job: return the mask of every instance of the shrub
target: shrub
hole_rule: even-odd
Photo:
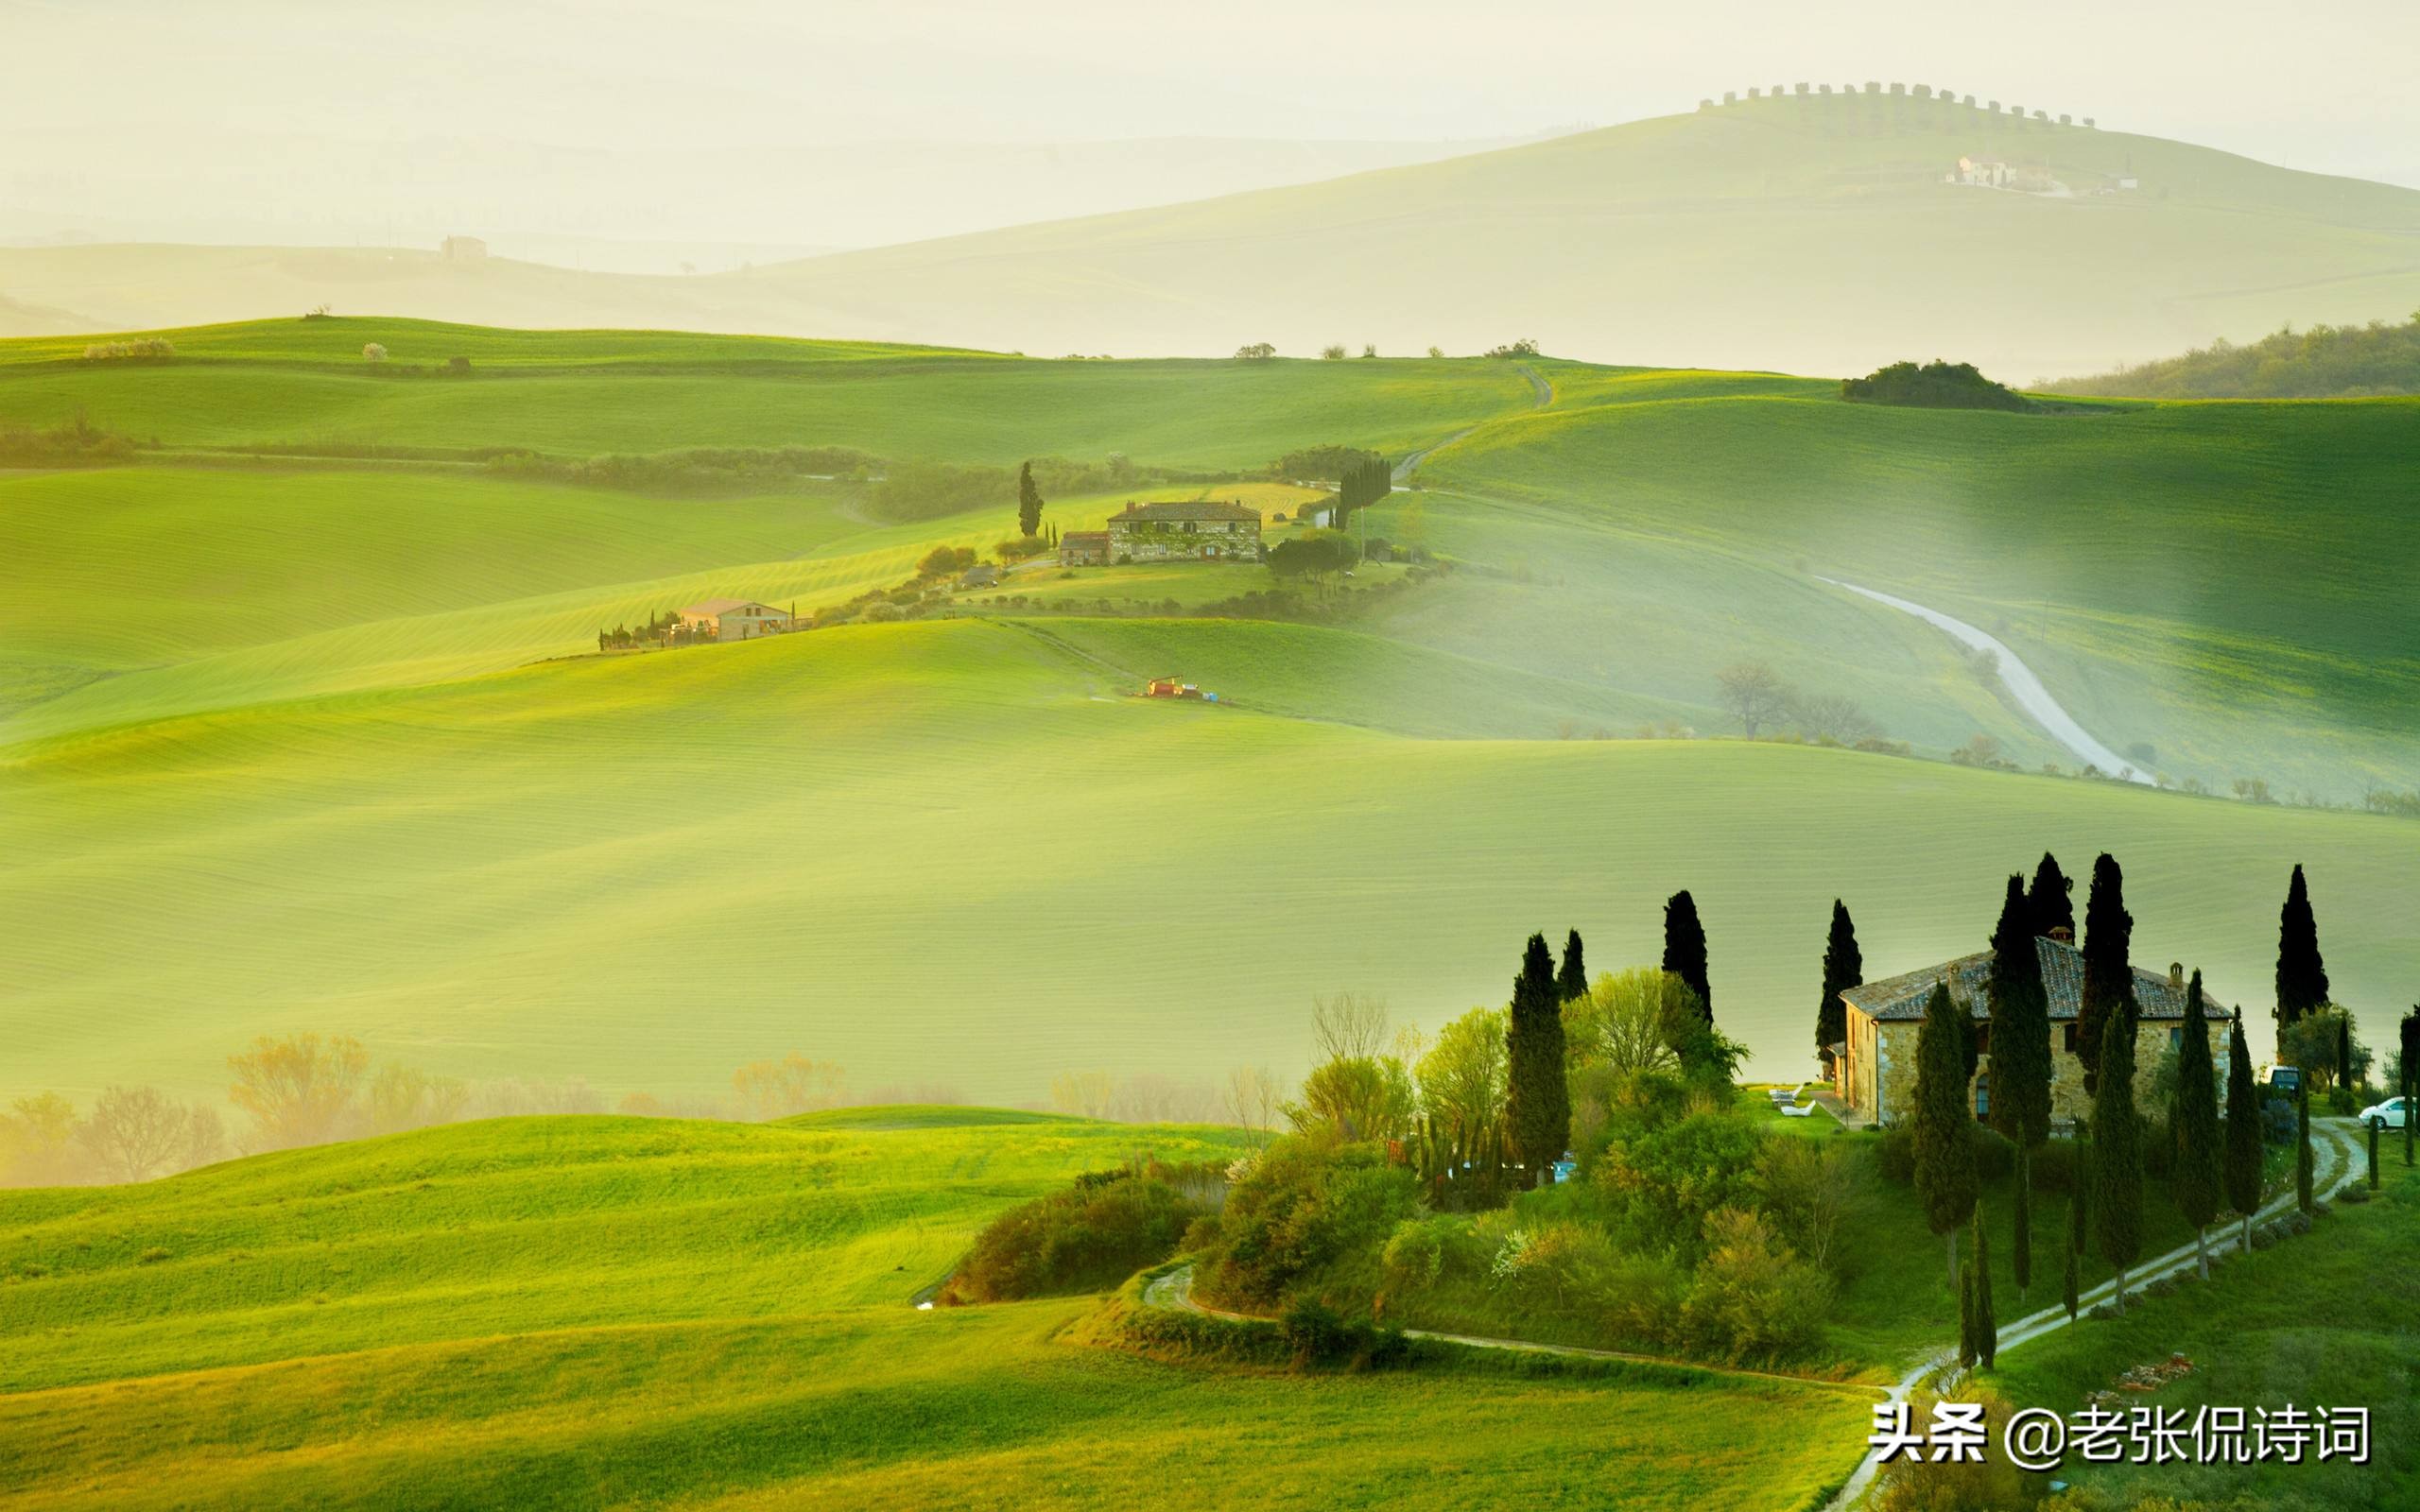
[[[1270,1145],[1231,1189],[1220,1219],[1224,1237],[1214,1278],[1219,1293],[1264,1304],[1277,1300],[1298,1280],[1352,1253],[1372,1248],[1416,1211],[1417,1186],[1410,1171],[1391,1164],[1375,1144],[1332,1144],[1292,1136]]]
[[[2030,1159],[2030,1172],[2035,1192],[2071,1194],[2075,1188],[2078,1166],[2076,1143],[2072,1140],[2054,1139],[2033,1151]]]
[[[1948,1400],[1983,1403],[1987,1445],[1980,1463],[1954,1460],[1932,1460],[1917,1455],[1896,1457],[1880,1470],[1870,1503],[1876,1512],[2001,1512],[2035,1504],[2045,1477],[2021,1470],[2000,1452],[2011,1404],[1994,1393],[1969,1385],[1946,1396]],[[1928,1423],[1936,1399],[1927,1394],[1910,1400],[1910,1427]]]
[[[1400,1332],[1379,1329],[1367,1321],[1345,1318],[1315,1298],[1303,1298],[1288,1308],[1279,1323],[1280,1333],[1293,1352],[1297,1367],[1380,1366],[1396,1362],[1407,1352]]]
[[[387,359],[388,352],[382,343],[371,342],[365,344],[361,354],[365,360],[373,364],[383,362]]]
[[[88,361],[159,359],[174,356],[175,349],[172,343],[164,338],[153,337],[134,340],[89,344],[84,350],[83,356]]]
[[[2038,407],[2034,403],[1980,374],[1971,364],[1951,364],[1939,360],[1923,366],[1904,361],[1884,367],[1864,378],[1841,380],[1841,397],[1847,401],[1909,406],[2030,411]]]
[[[1681,1313],[1682,1332],[1694,1349],[1731,1359],[1775,1358],[1802,1352],[1818,1340],[1833,1296],[1829,1281],[1815,1266],[1798,1258],[1759,1213],[1737,1208],[1723,1208],[1706,1218],[1706,1256],[1699,1266]]]
[[[138,1263],[147,1265],[164,1263],[171,1258],[170,1252],[163,1247],[154,1246],[144,1249],[137,1258]]]
[[[1431,1285],[1441,1274],[1443,1257],[1443,1239],[1434,1222],[1412,1219],[1399,1225],[1388,1242],[1382,1256],[1382,1271],[1390,1291],[1417,1291]]]
[[[1201,1208],[1165,1177],[1168,1173],[1149,1168],[1144,1171],[1115,1171],[1080,1175],[1071,1188],[1010,1210],[984,1228],[947,1286],[952,1301],[986,1302],[1104,1288],[1173,1254]]]
[[[1754,1170],[1764,1139],[1752,1123],[1727,1110],[1694,1112],[1675,1122],[1647,1128],[1611,1145],[1599,1167],[1596,1183],[1613,1201],[1616,1229],[1643,1246],[1675,1244],[1686,1254],[1697,1253],[1707,1215],[1720,1208],[1751,1206],[1754,1198]]]

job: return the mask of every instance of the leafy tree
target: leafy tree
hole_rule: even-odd
[[[1589,989],[1584,965],[1582,941],[1578,930],[1569,930],[1557,978],[1558,1003],[1568,1003],[1584,994]]]
[[[1526,947],[1522,966],[1513,983],[1507,1030],[1509,1075],[1507,1120],[1513,1150],[1526,1168],[1528,1183],[1535,1188],[1569,1144],[1569,1101],[1565,1072],[1565,1052],[1554,961],[1542,935],[1532,935]]]
[[[2037,868],[2027,896],[2033,934],[2042,936],[2050,936],[2056,928],[2066,928],[2072,934],[2075,923],[2071,900],[2072,881],[2065,876],[2053,855],[2046,850]]]
[[[1958,1284],[1957,1234],[1971,1214],[1980,1188],[1963,1065],[1965,1028],[1945,984],[1936,984],[1919,1029],[1912,1128],[1915,1160],[1914,1179],[1931,1232],[1945,1239],[1948,1276],[1953,1291]]]
[[[1845,1038],[1845,1005],[1839,995],[1843,989],[1862,984],[1862,960],[1851,917],[1841,899],[1835,899],[1822,966],[1823,985],[1816,1023],[1816,1040],[1819,1059],[1828,1071],[1832,1046]]]
[[[1029,539],[1036,535],[1041,524],[1041,514],[1045,502],[1033,479],[1031,461],[1021,464],[1018,484],[1018,518],[1021,534]]]
[[[1695,996],[1706,1023],[1713,1023],[1709,983],[1707,940],[1691,894],[1685,888],[1672,895],[1666,903],[1662,969],[1678,976]]]
[[[1563,1007],[1567,1061],[1574,1072],[1600,1065],[1618,1077],[1675,1065],[1674,1027],[1703,1024],[1703,1017],[1694,993],[1673,974],[1657,968],[1640,967],[1618,973],[1601,974],[1582,997],[1566,1001]]]
[[[1792,693],[1769,665],[1758,661],[1726,666],[1717,674],[1718,702],[1741,722],[1747,739],[1754,739],[1763,724],[1783,717],[1790,707]]]
[[[1431,1201],[1443,1199],[1444,1181],[1469,1179],[1493,1194],[1500,1182],[1508,1093],[1508,1014],[1504,1008],[1475,1008],[1446,1024],[1414,1067],[1414,1078],[1430,1134],[1439,1143],[1440,1168],[1431,1173]]]
[[[1239,347],[1235,353],[1235,361],[1266,361],[1273,358],[1277,352],[1272,343],[1259,342]]]
[[[2114,858],[2105,851],[2095,860],[2087,899],[2083,946],[2083,967],[2078,1030],[2078,1054],[2084,1066],[2085,1091],[2097,1091],[2100,1055],[2106,1041],[2105,1023],[2112,1018],[2123,1021],[2130,1048],[2137,1013],[2129,956],[2132,920],[2124,906],[2122,872]]]
[[[2180,1212],[2196,1230],[2197,1265],[2202,1279],[2207,1280],[2206,1228],[2221,1210],[2222,1170],[2214,1064],[2200,970],[2191,976],[2178,1056],[2178,1079],[2171,1130],[2176,1143],[2176,1160],[2169,1185]]]
[[[2095,1207],[2102,1256],[2116,1272],[2116,1300],[2121,1311],[2125,1304],[2126,1272],[2139,1256],[2141,1242],[2142,1136],[2135,1097],[2135,1027],[2124,1012],[2112,1011],[2103,1017],[2100,1074],[2093,1103]]]
[[[1320,353],[1321,357],[1325,360],[1340,360],[1346,357],[1346,348],[1341,343],[1331,343],[1322,347]]]
[[[316,1033],[303,1033],[278,1040],[260,1036],[251,1050],[228,1058],[234,1080],[229,1091],[230,1099],[253,1119],[257,1149],[275,1149],[322,1142],[335,1137],[338,1125],[352,1109],[354,1095],[368,1069],[369,1054],[358,1041],[345,1036],[324,1040]]]
[[[1322,1136],[1342,1143],[1400,1140],[1411,1132],[1416,1111],[1416,1096],[1409,1074],[1400,1059],[1392,1057],[1356,1057],[1329,1059],[1314,1069],[1304,1084],[1299,1101],[1286,1106],[1284,1111],[1298,1132]]]
[[[2292,868],[2287,899],[2281,910],[2278,954],[2275,974],[2275,1021],[2280,1032],[2289,1029],[2305,1014],[2329,1002],[2329,983],[2319,950],[2315,920],[2302,867],[2298,864]]]
[[[2307,1011],[2290,1025],[2277,1031],[2279,1060],[2301,1068],[2307,1079],[2323,1094],[2333,1088],[2359,1086],[2374,1061],[2371,1050],[2352,1032],[2350,1011],[2333,1005],[2324,1005]]]
[[[1971,364],[1951,364],[1938,360],[1921,367],[1908,360],[1889,365],[1861,379],[1843,379],[1841,397],[1849,402],[1926,407],[2030,411],[2040,406],[2004,386],[1986,378]]]
[[[2262,1182],[2262,1158],[2259,1106],[2254,1084],[2251,1058],[2239,1013],[2231,1022],[2223,1160],[2224,1188],[2229,1207],[2240,1216],[2242,1249],[2249,1254],[2252,1217],[2259,1206]]]
[[[2349,1012],[2340,1011],[2336,1019],[2335,1084],[2340,1088],[2349,1089],[2355,1085],[2351,1028],[2351,1017]]]

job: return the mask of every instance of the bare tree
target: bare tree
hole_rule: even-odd
[[[1800,695],[1791,700],[1788,714],[1808,737],[1849,744],[1879,733],[1879,726],[1853,700],[1842,695]]]
[[[1313,1024],[1314,1042],[1322,1061],[1375,1058],[1386,1042],[1389,1018],[1385,998],[1354,991],[1314,997]]]
[[[1115,1091],[1114,1079],[1105,1072],[1063,1073],[1054,1077],[1051,1086],[1051,1103],[1055,1112],[1090,1118],[1106,1118]]]
[[[748,1063],[735,1072],[732,1081],[745,1118],[761,1122],[830,1107],[838,1101],[844,1082],[844,1072],[836,1064],[815,1061],[794,1051],[778,1062],[769,1060]]]
[[[1255,1134],[1266,1134],[1275,1127],[1284,1098],[1280,1085],[1271,1072],[1264,1067],[1236,1067],[1229,1072],[1224,1091],[1224,1111],[1233,1123]]]
[[[1720,704],[1741,722],[1749,739],[1754,739],[1762,724],[1785,716],[1791,702],[1790,691],[1768,665],[1757,661],[1731,665],[1717,673]]]
[[[110,1086],[95,1098],[91,1114],[78,1127],[77,1136],[110,1181],[141,1182],[173,1166],[187,1133],[187,1109],[155,1088]]]
[[[390,1133],[453,1122],[460,1117],[469,1100],[469,1089],[457,1079],[432,1076],[417,1068],[389,1063],[383,1065],[368,1084],[365,1110],[368,1131],[373,1134]]]

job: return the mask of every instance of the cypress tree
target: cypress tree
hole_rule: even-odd
[[[2037,867],[2027,899],[2034,935],[2048,936],[2056,928],[2066,927],[2072,934],[2074,923],[2071,897],[2072,881],[2064,874],[2053,855],[2046,851]]]
[[[2098,1091],[2100,1057],[2106,1042],[2105,1022],[2115,1017],[2125,1023],[2130,1051],[2136,1012],[2129,956],[2132,920],[2124,906],[2122,872],[2114,858],[2105,852],[2096,858],[2088,892],[2082,953],[2083,959],[2077,1051],[2084,1069],[2084,1088],[2088,1094]]]
[[[1678,976],[1696,995],[1706,1022],[1713,1022],[1708,969],[1706,937],[1691,894],[1685,889],[1672,895],[1666,903],[1662,969]]]
[[[2239,1013],[2233,1021],[2230,1033],[2223,1177],[2228,1206],[2241,1217],[2241,1248],[2249,1254],[2251,1221],[2260,1203],[2263,1164],[2258,1108],[2250,1057]]]
[[[1978,1337],[1977,1300],[1973,1268],[1971,1264],[1960,1277],[1957,1287],[1959,1310],[1959,1338],[1957,1358],[1961,1368],[1972,1368],[1979,1356]]]
[[[2308,1215],[2313,1211],[2314,1156],[2310,1139],[2308,1083],[2307,1079],[2296,1089],[2296,1194],[2299,1211]]]
[[[2415,1163],[2415,1125],[2420,1123],[2420,1108],[2415,1108],[2415,1094],[2420,1094],[2420,1005],[2415,1005],[2400,1024],[2400,1094],[2405,1099],[2403,1123],[2405,1160],[2408,1168]]]
[[[2141,1133],[2134,1096],[2135,1032],[2124,1012],[2111,1012],[2104,1018],[2100,1084],[2096,1091],[2093,1117],[2095,1198],[2100,1251],[2116,1274],[2116,1299],[2121,1312],[2125,1304],[2126,1271],[2139,1256],[2141,1236]]]
[[[2031,1287],[2030,1154],[2047,1139],[2049,1122],[2051,1061],[2047,998],[2030,907],[2021,876],[2012,874],[2007,880],[2001,913],[1991,940],[1993,960],[1988,981],[1991,1032],[1990,1112],[1992,1125],[2009,1139],[2015,1148],[2015,1202],[2012,1246],[2013,1269],[2021,1297]]]
[[[2367,1168],[2368,1187],[2374,1192],[2379,1188],[2378,1162],[2379,1127],[2376,1121],[2371,1121],[2367,1130]]]
[[[1535,1188],[1566,1148],[1570,1133],[1564,1042],[1553,958],[1541,934],[1531,936],[1527,945],[1520,971],[1514,978],[1507,1028],[1508,1074],[1507,1120],[1516,1156],[1525,1165],[1529,1185]]]
[[[1954,1290],[1958,1282],[1957,1234],[1972,1213],[1979,1188],[1973,1125],[1963,1070],[1964,1019],[1944,983],[1935,986],[1919,1030],[1911,1135],[1915,1159],[1914,1180],[1931,1232],[1945,1239],[1949,1280]]]
[[[1032,478],[1030,460],[1020,466],[1018,516],[1021,532],[1028,539],[1035,536],[1039,528],[1044,502]]]
[[[1576,929],[1569,932],[1558,973],[1556,986],[1560,1003],[1567,1003],[1587,993],[1587,984],[1582,937]]]
[[[2070,1322],[2077,1318],[2080,1304],[2079,1277],[2080,1248],[2070,1245],[2066,1250],[2062,1298]],[[2077,1216],[2082,1211],[2081,1195],[2070,1195],[2071,1226],[2081,1221]]]
[[[2080,1257],[2087,1251],[2092,1187],[2092,1149],[2088,1141],[2080,1137],[2075,1141],[2075,1155],[2070,1209],[2069,1247],[2073,1254]]]
[[[2353,1079],[2349,1010],[2339,1009],[2337,1017],[2338,1033],[2335,1059],[2335,1083],[2337,1087],[2350,1090]]]
[[[2206,1228],[2221,1210],[2221,1183],[2220,1132],[2212,1055],[2201,971],[2196,970],[2191,977],[2178,1057],[2178,1080],[2171,1130],[2178,1145],[2170,1190],[2182,1216],[2195,1228],[2197,1263],[2201,1279],[2207,1280]]]
[[[1992,1369],[1996,1359],[1996,1323],[1991,1286],[1989,1250],[1983,1205],[1978,1203],[1973,1215],[1972,1262],[1968,1267],[1971,1282],[1974,1347],[1977,1359],[1983,1369]]]
[[[1831,1046],[1845,1039],[1845,1006],[1839,995],[1843,989],[1862,984],[1862,963],[1852,919],[1842,901],[1836,898],[1832,911],[1829,933],[1822,962],[1823,984],[1815,1031],[1819,1061],[1828,1060]]]
[[[2288,896],[2281,911],[2278,956],[2275,972],[2275,1022],[2280,1032],[2290,1027],[2305,1014],[2329,1002],[2329,985],[2318,944],[2315,920],[2302,867],[2298,863],[2291,872]]]

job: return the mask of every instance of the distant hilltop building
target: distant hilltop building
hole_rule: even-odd
[[[465,263],[484,262],[489,255],[487,244],[479,238],[460,235],[449,235],[441,241],[440,249],[441,258],[447,262]]]
[[[1749,87],[1743,99],[1738,91],[1726,91],[1719,102],[1709,95],[1697,102],[1701,112],[1749,104],[1767,105],[1783,100],[1802,108],[1817,103],[1848,105],[1862,102],[1876,107],[1886,103],[1899,112],[1924,106],[1962,108],[1999,119],[1999,124],[2020,128],[2034,124],[2052,125],[2050,113],[2037,110],[2030,112],[2020,105],[2002,106],[1996,99],[1979,106],[1975,95],[1928,85],[1872,80],[1839,85],[1808,83]],[[2056,117],[2056,126],[2097,129],[2097,118],[2085,115],[2079,124],[2073,115],[2063,113]]]
[[[796,627],[794,611],[758,602],[718,597],[678,610],[679,622],[689,637],[700,641],[734,642],[786,633]]]
[[[1109,560],[1115,562],[1188,559],[1204,560],[1258,560],[1261,556],[1261,518],[1258,511],[1233,501],[1187,501],[1131,504],[1108,520]]]

